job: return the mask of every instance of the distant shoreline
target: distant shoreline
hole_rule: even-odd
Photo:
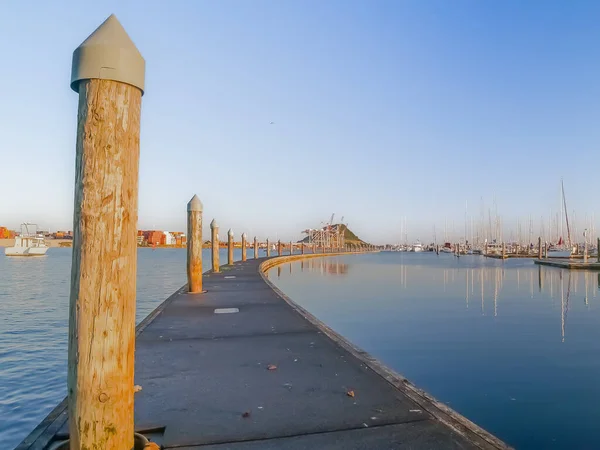
[[[51,248],[68,247],[72,247],[72,239],[46,239],[45,242],[47,246]],[[138,248],[173,249],[173,248],[184,249],[187,247],[184,245],[157,245],[156,247],[150,246],[142,246],[138,245]],[[0,239],[0,248],[5,247],[10,247],[14,246],[15,240],[14,238],[12,239]],[[211,246],[205,244],[202,248],[211,248]],[[225,245],[220,245],[220,247],[225,249],[228,247]],[[237,249],[242,247],[239,245],[234,245],[234,246]],[[249,251],[252,247],[248,247]]]

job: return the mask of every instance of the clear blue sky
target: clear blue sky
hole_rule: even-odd
[[[264,237],[299,238],[299,230],[317,226],[334,212],[362,237],[375,242],[399,241],[402,218],[407,217],[410,239],[431,240],[434,223],[440,239],[446,221],[458,234],[464,229],[465,201],[474,220],[479,220],[483,197],[485,213],[496,204],[505,224],[505,231],[533,215],[537,237],[540,219],[559,209],[560,177],[564,176],[570,214],[574,210],[582,230],[584,216],[600,218],[596,188],[600,165],[600,3],[592,1],[274,1],[207,1],[0,2],[0,168],[0,224],[16,227],[22,220],[36,221],[45,228],[72,229],[72,219],[77,95],[68,88],[72,51],[111,13],[115,13],[147,61],[146,92],[143,101],[140,177],[139,228],[185,230],[185,204],[197,192],[205,206],[205,224],[215,216],[221,227]]]

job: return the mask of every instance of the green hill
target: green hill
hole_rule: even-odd
[[[338,226],[343,233],[346,244],[352,244],[356,245],[363,244],[367,244],[354,233],[344,224],[335,224],[331,226],[335,230]],[[309,237],[307,236],[301,240],[300,243],[309,243]]]

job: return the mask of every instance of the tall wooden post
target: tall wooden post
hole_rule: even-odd
[[[548,258],[548,244],[549,243],[545,242],[544,245],[543,257],[546,259]]]
[[[254,259],[258,259],[258,252],[259,250],[257,237],[255,236],[253,241]]]
[[[241,247],[242,245],[242,261],[246,261],[247,259],[247,237],[246,233],[243,233],[242,236]]]
[[[277,247],[277,256],[281,256],[282,254],[282,247],[281,242],[282,241],[278,240]]]
[[[266,240],[266,256],[269,257],[270,257],[270,251],[271,251],[270,247],[270,243],[268,237]]]
[[[202,292],[202,248],[203,244],[202,239],[202,219],[203,205],[195,194],[187,206],[187,264],[188,292],[193,293]]]
[[[597,241],[597,262],[600,263],[600,238],[598,238]],[[600,279],[600,273],[599,275],[599,281]]]
[[[145,61],[115,16],[111,16],[73,52],[71,88],[79,94],[75,171],[73,241],[69,315],[68,365],[68,405],[70,449],[110,448],[116,450],[129,450],[133,448],[134,426],[133,416],[137,243],[138,190],[141,99],[144,89]]]
[[[303,243],[301,243],[301,254],[304,255],[305,253],[305,244]]]
[[[503,260],[506,256],[506,251],[505,244],[503,241],[502,246],[502,258]]]
[[[234,262],[234,255],[233,257],[234,251],[234,234],[231,228],[228,231],[228,265],[232,265]]]
[[[293,243],[294,242],[290,241],[290,255],[293,255]]]
[[[212,265],[212,272],[216,273],[220,272],[220,267],[219,254],[220,250],[219,237],[218,233],[219,227],[214,218],[210,223],[211,233],[211,243]]]
[[[542,259],[542,244],[541,237],[539,237],[538,240],[538,259]]]

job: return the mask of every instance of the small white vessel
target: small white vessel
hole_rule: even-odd
[[[423,251],[423,247],[421,243],[417,240],[412,246],[411,251],[414,252],[421,252]]]
[[[46,246],[44,236],[37,233],[37,224],[23,223],[21,226],[21,231],[20,235],[15,237],[15,242],[14,246],[5,248],[5,252],[6,256],[44,256],[49,248]]]

